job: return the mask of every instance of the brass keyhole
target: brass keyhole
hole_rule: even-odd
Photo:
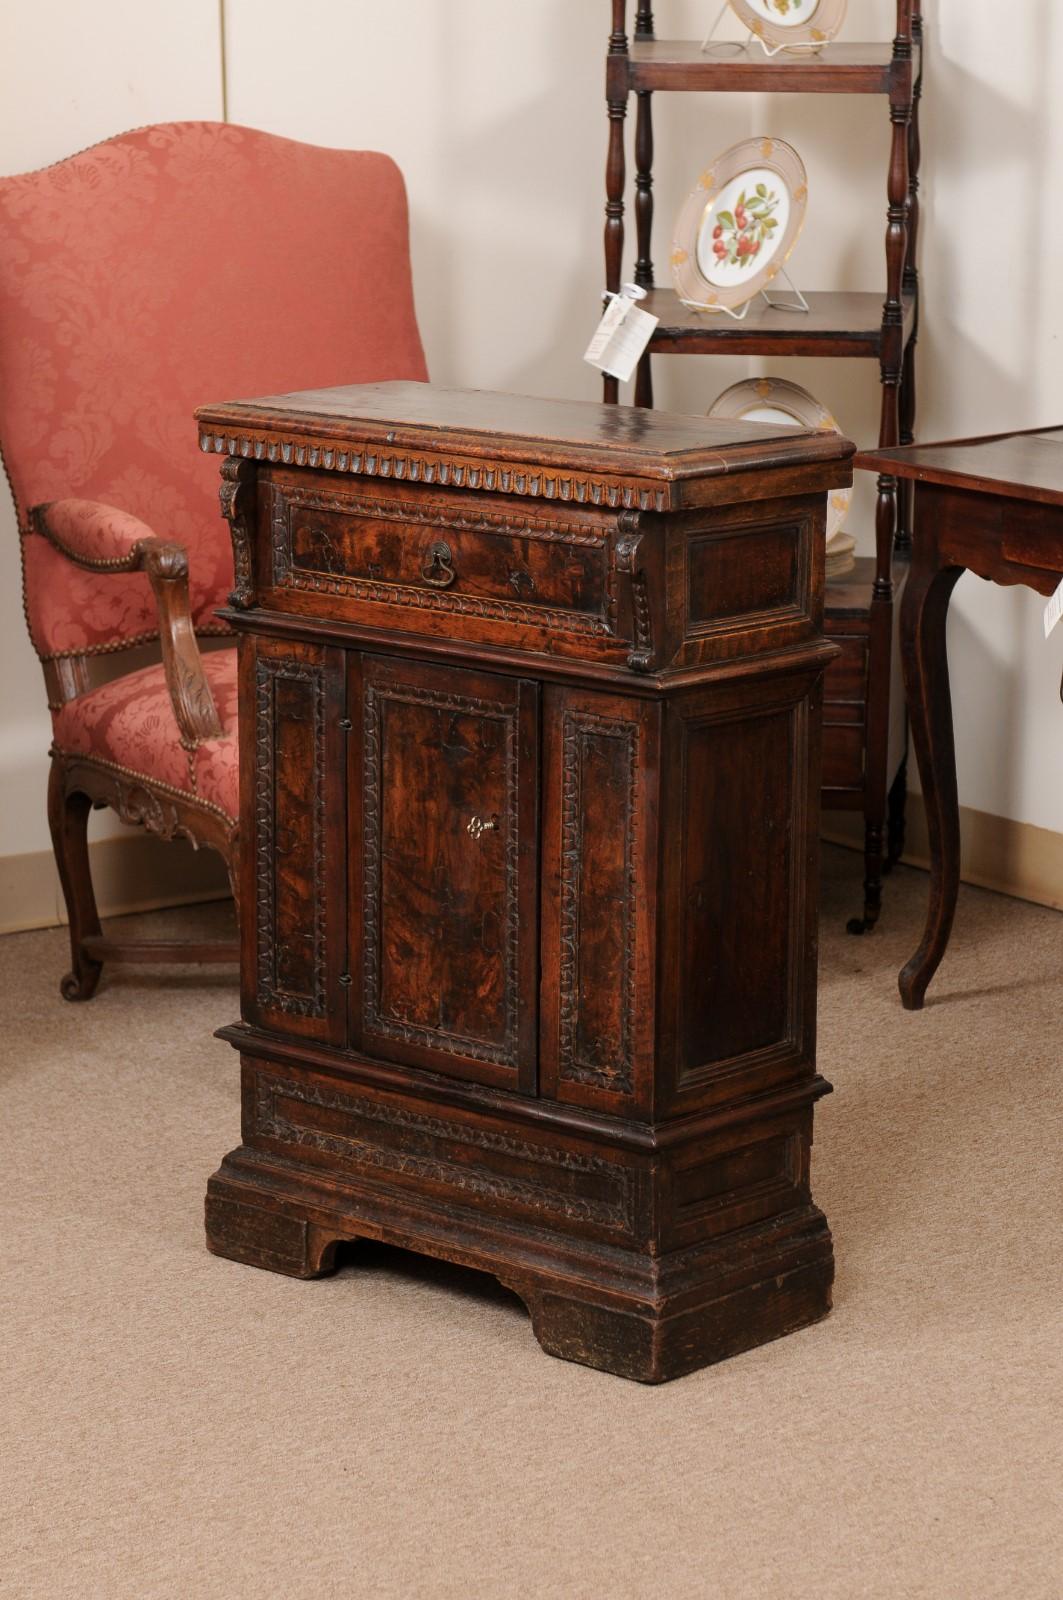
[[[452,563],[453,559],[451,549],[447,543],[441,541],[433,543],[429,548],[427,562],[421,567],[421,575],[427,585],[440,589],[446,588],[453,584],[457,576]]]
[[[467,832],[475,839],[479,839],[485,832],[498,830],[498,818],[484,819],[474,814],[467,825]]]

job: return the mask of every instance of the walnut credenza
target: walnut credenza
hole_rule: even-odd
[[[218,1255],[305,1278],[331,1270],[338,1242],[367,1236],[492,1272],[524,1300],[546,1351],[637,1379],[662,1381],[809,1324],[830,1308],[831,1236],[808,1185],[813,1105],[827,1087],[815,1069],[816,871],[822,674],[833,649],[821,636],[826,492],[850,480],[852,447],[834,435],[395,383],[207,407],[197,413],[202,449],[219,453],[237,571],[231,611],[241,650],[242,1022],[223,1031],[243,1059],[243,1140],[208,1183],[207,1242]]]

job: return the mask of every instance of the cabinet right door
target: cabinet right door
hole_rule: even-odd
[[[558,1100],[612,1113],[648,1115],[653,1106],[660,707],[646,700],[552,686],[547,690],[544,723],[542,1066],[543,1092]]]
[[[352,1038],[366,1053],[458,1077],[533,1093],[537,1090],[538,687],[533,682],[413,660],[367,655],[352,658],[348,705],[354,708],[348,783],[351,876]]]

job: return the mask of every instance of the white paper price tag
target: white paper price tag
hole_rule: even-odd
[[[644,311],[635,302],[645,296],[645,291],[634,285],[625,285],[621,294],[612,297],[584,356],[584,360],[601,371],[622,381],[629,381],[648,344],[659,319]]]
[[[1063,617],[1063,583],[1062,581],[1046,605],[1044,616],[1044,626],[1046,639],[1050,636],[1054,629]]]

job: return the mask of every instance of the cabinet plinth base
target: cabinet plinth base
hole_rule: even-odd
[[[278,1113],[274,1110],[270,1149],[247,1144],[232,1152],[209,1182],[206,1203],[207,1244],[216,1255],[299,1278],[314,1278],[335,1270],[338,1244],[365,1237],[490,1273],[519,1296],[530,1313],[534,1333],[545,1352],[638,1381],[664,1382],[811,1324],[830,1310],[833,1258],[828,1224],[800,1185],[788,1189],[769,1175],[770,1153],[802,1143],[810,1108],[794,1114],[787,1130],[774,1122],[729,1132],[717,1156],[709,1139],[698,1173],[719,1173],[718,1197],[695,1226],[684,1221],[684,1243],[665,1251],[653,1242],[654,1221],[666,1213],[678,1169],[690,1170],[690,1152],[651,1151],[622,1161],[584,1145],[556,1165],[544,1155],[548,1147],[523,1133],[491,1131],[483,1157],[476,1160],[461,1119],[411,1110],[404,1096],[380,1123],[368,1121],[361,1091],[323,1090],[321,1077],[291,1073],[281,1082],[244,1065],[254,1103],[284,1101],[294,1124],[301,1104],[305,1157],[277,1150]],[[752,1162],[758,1181],[728,1194],[719,1187]],[[456,1204],[438,1191],[447,1184],[463,1185]],[[506,1209],[477,1203],[489,1188]]]

